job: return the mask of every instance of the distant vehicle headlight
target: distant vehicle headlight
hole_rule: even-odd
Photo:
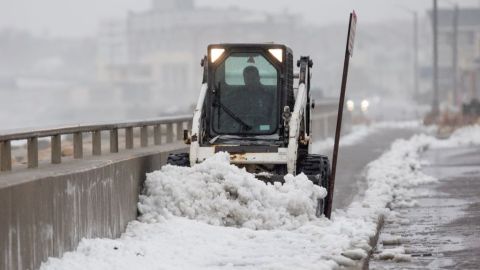
[[[368,100],[364,99],[363,101],[362,99],[361,106],[361,110],[362,112],[366,112],[368,110],[369,106],[370,105]]]
[[[351,112],[352,111],[354,110],[355,105],[353,100],[349,100],[346,102],[347,108],[347,110]]]

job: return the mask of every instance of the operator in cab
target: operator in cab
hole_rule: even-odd
[[[254,66],[246,66],[243,72],[245,87],[246,97],[248,101],[245,106],[248,111],[255,112],[259,119],[267,117],[271,117],[272,110],[272,106],[274,106],[273,93],[269,93],[267,89],[261,83],[258,69]],[[259,122],[253,119],[251,119],[255,122]]]

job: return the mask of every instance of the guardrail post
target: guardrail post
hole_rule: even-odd
[[[37,168],[38,166],[38,138],[36,137],[32,137],[27,140],[27,154],[28,164],[28,168]]]
[[[10,171],[12,166],[11,159],[11,145],[10,141],[1,141],[0,144],[0,171]]]
[[[73,134],[73,150],[74,154],[73,154],[75,159],[79,159],[83,158],[83,136],[82,132],[78,132]]]
[[[142,126],[140,129],[140,137],[141,147],[145,147],[148,146],[148,126]]]
[[[127,127],[125,130],[125,145],[126,149],[133,149],[133,128],[131,127]]]
[[[95,156],[101,155],[101,131],[99,130],[97,130],[92,132],[92,154]]]
[[[59,134],[51,136],[51,163],[53,164],[57,164],[61,163],[61,136],[62,135]]]
[[[183,139],[183,123],[182,121],[178,121],[177,123],[176,121],[176,134],[177,140],[182,141]]]
[[[166,136],[166,142],[168,143],[172,143],[173,141],[173,125],[172,123],[168,123],[167,125]]]
[[[154,144],[156,145],[160,145],[161,143],[161,126],[159,125],[155,125],[154,128]]]
[[[119,149],[118,140],[118,129],[114,129],[110,130],[110,152],[113,153],[118,153]]]

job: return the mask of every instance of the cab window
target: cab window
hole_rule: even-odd
[[[248,135],[263,134],[272,134],[276,132],[278,124],[278,87],[279,83],[278,78],[278,72],[274,65],[269,62],[261,53],[251,52],[253,53],[232,53],[219,65],[215,71],[215,93],[213,98],[212,123],[213,131],[218,134],[244,134]]]

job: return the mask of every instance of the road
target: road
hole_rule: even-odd
[[[337,165],[337,171],[333,203],[333,210],[346,208],[357,196],[362,196],[366,186],[366,181],[364,177],[364,170],[367,164],[375,160],[384,152],[388,150],[393,141],[400,138],[407,139],[419,131],[414,129],[402,128],[385,128],[376,130],[355,144],[347,146],[340,146],[339,159]]]
[[[424,172],[439,179],[438,183],[420,186],[414,190],[413,199],[417,201],[417,206],[411,208],[397,209],[401,214],[401,218],[410,222],[405,222],[401,225],[387,221],[382,231],[379,242],[381,243],[385,235],[393,235],[400,236],[401,241],[395,246],[385,246],[379,245],[378,250],[402,246],[411,257],[410,261],[402,262],[375,260],[371,261],[370,269],[479,269],[480,263],[480,147],[463,147],[461,148],[454,148],[431,150],[425,153],[424,158],[431,164],[424,168]]]

